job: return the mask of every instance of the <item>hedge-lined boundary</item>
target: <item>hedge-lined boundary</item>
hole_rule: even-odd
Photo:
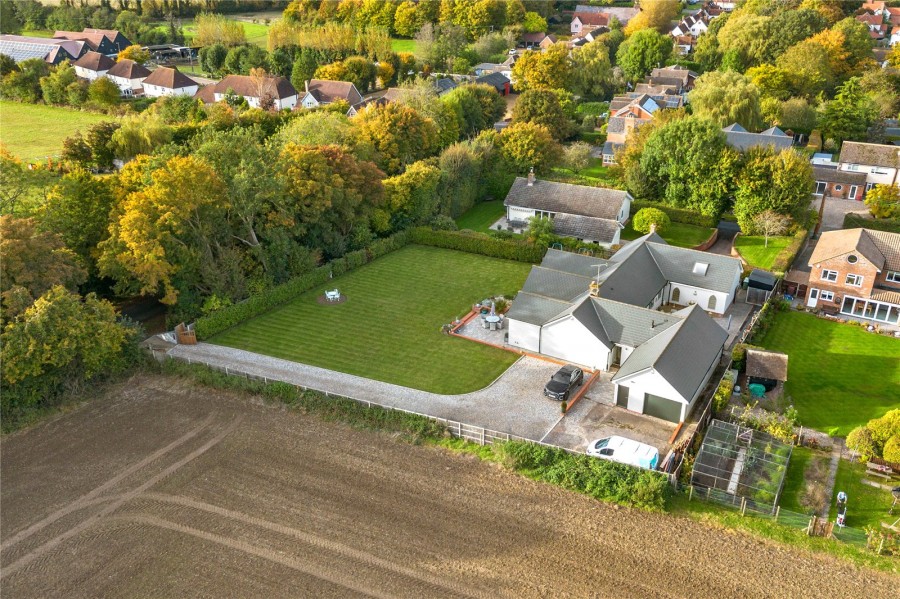
[[[423,227],[410,229],[409,242],[417,244],[438,247],[510,260],[532,263],[539,263],[548,249],[525,241],[515,240],[504,240],[493,238],[485,234],[477,233],[464,233],[456,231],[436,230]]]
[[[844,218],[843,225],[843,229],[858,228],[863,228],[896,233],[900,233],[900,219],[867,219],[853,213],[847,213]]]
[[[793,236],[792,241],[778,253],[773,261],[771,271],[783,274],[789,270],[797,256],[802,251],[810,232],[806,229],[799,229]]]
[[[633,216],[638,211],[643,208],[655,208],[660,210],[667,214],[672,221],[684,224],[689,224],[707,228],[713,228],[717,226],[719,221],[714,217],[700,214],[692,211],[668,206],[660,203],[642,200],[634,200],[631,204],[631,214]]]
[[[290,301],[305,292],[319,285],[323,284],[333,276],[339,276],[366,264],[379,257],[401,248],[409,243],[409,235],[404,231],[390,237],[374,241],[368,248],[352,252],[318,267],[312,271],[294,278],[287,282],[250,297],[244,301],[227,307],[198,319],[194,326],[198,339],[208,339],[214,335]]]

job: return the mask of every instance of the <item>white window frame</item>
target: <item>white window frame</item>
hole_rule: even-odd
[[[832,282],[836,282],[838,275],[838,271],[823,269],[820,278],[824,281]]]
[[[822,290],[819,295],[819,300],[824,301],[833,301],[834,297],[834,293],[830,291]]]
[[[851,185],[850,187],[850,191],[848,197],[848,199],[853,200],[855,200],[857,196],[858,192],[858,186],[856,185]]]
[[[900,272],[894,271],[888,271],[885,279],[889,282],[900,283]]]
[[[849,164],[848,166],[848,170],[851,171],[859,171],[859,165],[857,164]]]
[[[858,287],[862,287],[864,277],[860,275],[852,273],[848,273],[845,280],[845,284],[851,286]]]

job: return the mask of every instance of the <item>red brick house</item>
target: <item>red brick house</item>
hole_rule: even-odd
[[[896,325],[900,322],[900,234],[857,228],[823,233],[810,258],[809,292],[807,296],[807,306],[871,321]]]

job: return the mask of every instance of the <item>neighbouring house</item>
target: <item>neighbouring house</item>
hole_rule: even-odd
[[[509,345],[603,371],[612,371],[613,391],[597,400],[673,422],[684,421],[702,393],[718,363],[729,333],[703,310],[723,313],[732,303],[740,282],[741,262],[734,258],[670,246],[654,232],[626,245],[608,260],[550,249],[539,267],[535,265],[508,313]],[[688,306],[668,313],[658,310],[664,305]]]
[[[602,160],[604,165],[615,164],[615,152],[621,149],[631,132],[643,124],[653,119],[653,114],[660,109],[660,104],[649,95],[644,94],[637,97],[619,96],[613,99],[610,105],[610,115],[607,125],[607,137],[602,150]]]
[[[868,29],[870,37],[874,40],[881,40],[885,38],[889,29],[889,24],[885,23],[883,17],[879,14],[863,13],[855,17],[857,21],[865,24]]]
[[[538,180],[530,172],[527,178],[517,177],[504,201],[507,219],[514,229],[525,229],[530,218],[553,220],[554,233],[607,247],[620,244],[620,232],[629,217],[632,198],[627,191]]]
[[[670,33],[673,37],[684,36],[690,36],[695,38],[706,32],[708,28],[710,17],[705,11],[701,10],[696,15],[687,15],[672,29]]]
[[[892,47],[900,43],[900,25],[893,27],[889,41],[889,45]]]
[[[570,26],[570,31],[573,37],[582,37],[583,33],[602,27],[608,27],[609,23],[609,15],[598,12],[576,11],[573,15],[573,19]]]
[[[0,53],[11,57],[17,64],[29,59],[38,58],[52,65],[58,64],[66,60],[75,61],[91,49],[85,41],[76,41],[65,39],[56,39],[11,35],[5,34],[0,36]]]
[[[76,76],[91,81],[107,74],[110,69],[116,64],[114,60],[100,53],[93,51],[89,51],[72,64],[75,70]]]
[[[746,361],[745,371],[750,384],[762,384],[768,389],[774,388],[780,383],[788,381],[788,355],[783,353],[765,350],[747,348],[745,357]]]
[[[374,92],[363,97],[362,101],[350,107],[347,112],[347,117],[352,117],[356,115],[365,108],[371,105],[377,105],[382,106],[397,100],[403,91],[399,88],[388,88]]]
[[[545,49],[557,41],[556,35],[550,35],[543,33],[524,33],[520,41],[520,46],[521,46],[527,49]]]
[[[509,95],[512,92],[510,79],[502,73],[496,72],[497,73],[492,73],[476,78],[475,82],[479,84],[484,84],[489,85],[495,89],[500,95],[505,96]]]
[[[877,184],[898,185],[898,171],[900,171],[900,148],[893,145],[864,143],[847,141],[843,143],[839,159],[839,170],[848,172],[865,173],[866,177],[866,182],[862,197],[872,187]]]
[[[100,29],[84,28],[82,32],[64,31],[56,31],[53,37],[57,39],[65,39],[86,41],[91,50],[110,56],[117,54],[133,44],[119,30],[106,30]]]
[[[444,77],[446,78],[439,78],[435,79],[434,84],[438,96],[442,96],[450,92],[458,86],[458,85],[453,79]]]
[[[299,103],[303,108],[310,109],[340,101],[345,101],[352,107],[362,102],[363,97],[352,82],[322,80],[312,79],[305,83],[305,92],[301,97]]]
[[[148,69],[139,63],[128,59],[122,59],[115,63],[115,65],[107,72],[106,76],[120,88],[122,95],[126,97],[139,96],[143,95],[143,81],[152,73]]]
[[[512,65],[515,61],[515,57],[510,57],[503,63],[480,63],[472,68],[476,77],[487,75],[494,73],[498,73],[510,78],[512,71]]]
[[[794,138],[777,127],[772,127],[760,133],[753,133],[749,132],[739,124],[735,123],[722,129],[725,134],[728,145],[740,152],[746,152],[753,148],[763,148],[767,147],[777,152],[792,147]]]
[[[264,97],[271,97],[275,110],[293,110],[297,105],[299,94],[290,81],[283,77],[270,76],[259,78],[242,75],[229,75],[214,85],[213,98],[216,103],[223,100],[229,92],[233,93],[244,98],[250,107],[259,108]]]
[[[697,39],[689,35],[683,35],[681,36],[673,36],[674,44],[679,55],[684,56],[690,54],[693,50]]]
[[[631,7],[620,7],[581,5],[576,5],[570,30],[573,35],[581,35],[581,28],[587,25],[589,30],[591,25],[595,26],[609,26],[611,19],[614,18],[624,26],[641,11],[637,8]],[[577,18],[580,30],[575,31],[576,23]]]
[[[148,97],[176,96],[181,95],[193,96],[199,90],[199,84],[182,73],[176,67],[159,67],[148,75],[144,80],[142,86],[144,95]]]
[[[654,86],[667,85],[675,86],[679,93],[683,94],[693,89],[696,80],[698,76],[697,73],[679,65],[668,67],[652,69],[651,73],[644,81]]]
[[[866,173],[843,171],[833,167],[813,165],[813,173],[816,185],[815,195],[827,198],[861,200],[866,184]]]
[[[858,228],[823,232],[809,259],[810,270],[808,284],[807,306],[875,322],[897,325],[900,320],[900,234],[866,229]]]

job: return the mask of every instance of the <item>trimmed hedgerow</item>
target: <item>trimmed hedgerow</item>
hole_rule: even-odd
[[[664,511],[671,489],[665,474],[579,454],[573,454],[561,449],[526,442],[510,441],[499,446],[504,463],[512,469],[536,479],[586,494],[596,499],[656,511]]]
[[[351,252],[341,258],[336,259],[317,268],[310,272],[294,278],[285,283],[256,294],[241,302],[227,307],[200,318],[195,322],[195,330],[199,339],[205,339],[290,301],[299,295],[319,285],[323,284],[333,276],[339,276],[353,269],[361,266],[381,256],[405,246],[410,241],[407,232],[400,232],[391,237],[374,241],[367,249]]]
[[[542,259],[548,248],[522,241],[502,240],[479,233],[469,233],[457,231],[438,230],[422,227],[410,229],[410,242],[418,244],[456,250],[510,260],[532,263],[539,263]]]
[[[805,244],[809,233],[808,229],[800,229],[794,235],[790,243],[777,254],[773,261],[771,271],[778,273],[786,273],[789,269]]]
[[[672,207],[661,203],[642,200],[634,200],[631,204],[631,214],[632,216],[640,210],[644,208],[656,208],[667,214],[672,222],[694,225],[707,228],[713,228],[718,225],[719,219],[715,217],[701,214],[693,211]]]
[[[853,213],[847,213],[844,218],[843,225],[843,229],[856,228],[863,228],[896,233],[900,233],[900,219],[873,219],[865,218]]]

